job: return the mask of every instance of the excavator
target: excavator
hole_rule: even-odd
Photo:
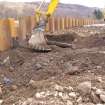
[[[72,45],[70,44],[64,43],[53,41],[48,41],[44,34],[45,34],[46,24],[47,26],[48,20],[52,15],[56,9],[58,5],[59,1],[60,0],[51,0],[51,2],[49,4],[46,12],[41,10],[44,4],[45,7],[45,0],[43,0],[39,6],[36,10],[35,13],[36,11],[35,16],[37,25],[36,26],[33,30],[33,32],[30,39],[28,41],[28,47],[33,50],[38,51],[44,52],[48,52],[52,50],[50,46],[49,48],[49,45],[56,45],[60,47],[72,47]]]
[[[28,44],[30,48],[39,51],[37,50],[42,51],[51,51],[51,48],[48,46],[47,41],[47,40],[44,35],[47,23],[49,18],[54,12],[59,2],[59,0],[51,0],[50,4],[49,4],[46,12],[42,11],[41,10],[43,6],[44,4],[45,6],[45,0],[43,0],[39,6],[36,10],[35,12],[36,24],[37,24],[33,31],[33,32],[30,39],[29,38]]]

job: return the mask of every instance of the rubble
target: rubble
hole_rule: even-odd
[[[70,29],[75,31],[73,32],[77,32],[74,39],[76,41],[70,42],[68,39],[64,40],[69,42],[67,43],[72,43],[77,46],[76,47],[75,49],[67,48],[64,49],[56,46],[52,46],[50,47],[54,50],[52,52],[48,53],[38,53],[22,48],[18,48],[2,53],[0,53],[0,88],[1,86],[0,93],[1,97],[0,98],[2,104],[5,105],[105,105],[105,75],[104,77],[105,72],[104,67],[105,69],[105,57],[103,52],[105,52],[105,35],[97,33],[99,30],[101,29],[95,28],[85,29],[81,28]],[[11,59],[10,55],[13,57],[18,54],[19,58],[17,55],[16,59]],[[92,35],[93,36],[89,37],[91,33]],[[1,63],[4,61],[4,64]],[[97,34],[96,36],[95,34],[96,32]],[[58,41],[60,41],[59,38]],[[14,51],[14,56],[13,54]]]
[[[87,82],[80,83],[77,87],[77,88],[82,94],[86,94],[85,95],[90,93],[91,91],[92,85],[91,87],[91,82],[85,81]]]
[[[37,88],[36,83],[34,80],[30,80],[29,83],[30,86],[35,89]]]
[[[99,82],[103,82],[102,77],[97,77],[97,81]]]
[[[96,95],[99,95],[103,93],[103,90],[101,89],[97,89],[96,91]]]
[[[3,93],[1,86],[0,89],[0,99],[2,97]]]
[[[62,91],[60,92],[64,91],[64,88],[62,86],[55,84],[54,88],[55,88],[56,91]]]
[[[79,97],[78,98],[76,101],[78,104],[82,103],[82,97],[81,96]]]
[[[67,100],[67,105],[73,105],[73,103],[71,101]]]
[[[105,95],[101,94],[100,97],[100,99],[103,100],[101,101],[105,103]]]
[[[0,100],[0,105],[2,105],[3,101],[4,100]]]
[[[100,103],[100,100],[98,96],[93,92],[91,92],[91,96],[90,96],[93,103],[98,104],[96,103]]]
[[[10,89],[12,91],[18,90],[17,89],[18,87],[16,85],[12,85]]]
[[[75,92],[71,92],[70,94],[69,92],[69,96],[73,98],[76,98],[77,96]]]

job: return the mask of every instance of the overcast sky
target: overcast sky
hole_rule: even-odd
[[[84,5],[91,7],[101,7],[101,8],[105,7],[105,0],[60,0],[60,2],[65,3],[79,4]],[[42,1],[40,0],[5,0],[6,1],[20,2],[24,2],[24,1],[28,2],[33,1]],[[51,0],[47,0],[45,1],[49,1]],[[3,0],[1,0],[0,1],[5,1]]]

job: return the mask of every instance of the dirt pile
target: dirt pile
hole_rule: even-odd
[[[68,34],[67,33],[66,40],[64,36],[59,38],[63,41],[74,44],[76,47],[75,49],[67,48],[61,48],[56,46],[52,46],[50,47],[54,50],[52,52],[46,53],[40,53],[34,52],[24,48],[17,48],[6,52],[0,53],[0,101],[1,105],[43,105],[77,105],[104,105],[105,82],[105,50],[104,35],[102,30],[98,29],[100,33],[96,35],[96,34],[92,35],[92,37],[79,37],[81,36],[76,33],[72,38],[74,39],[70,40],[70,39],[72,35],[70,35],[67,39]],[[83,86],[84,81],[87,86],[86,88]],[[84,95],[84,91],[80,91],[84,89],[86,93]],[[86,30],[88,29],[81,28],[81,30]],[[90,83],[87,85],[86,82]],[[83,84],[81,89],[81,84]],[[53,40],[55,39],[57,38],[53,38]],[[86,33],[90,34],[89,32]],[[56,40],[60,41],[59,39]],[[70,34],[72,33],[71,31]],[[77,87],[79,86],[80,88]]]

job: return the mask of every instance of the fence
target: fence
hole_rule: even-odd
[[[12,44],[12,38],[18,38],[16,37],[23,39],[21,40],[25,40],[26,39],[26,35],[30,35],[30,34],[35,26],[36,24],[34,16],[28,16],[26,17],[22,17],[18,20],[17,21],[11,18],[7,19],[0,19],[0,51],[4,51],[10,48],[11,48]],[[73,27],[80,27],[84,25],[94,24],[95,22],[95,20],[89,19],[84,19],[80,18],[76,19],[77,18],[63,17],[51,17],[48,21],[48,23],[46,27],[46,32],[56,32],[68,30]]]

